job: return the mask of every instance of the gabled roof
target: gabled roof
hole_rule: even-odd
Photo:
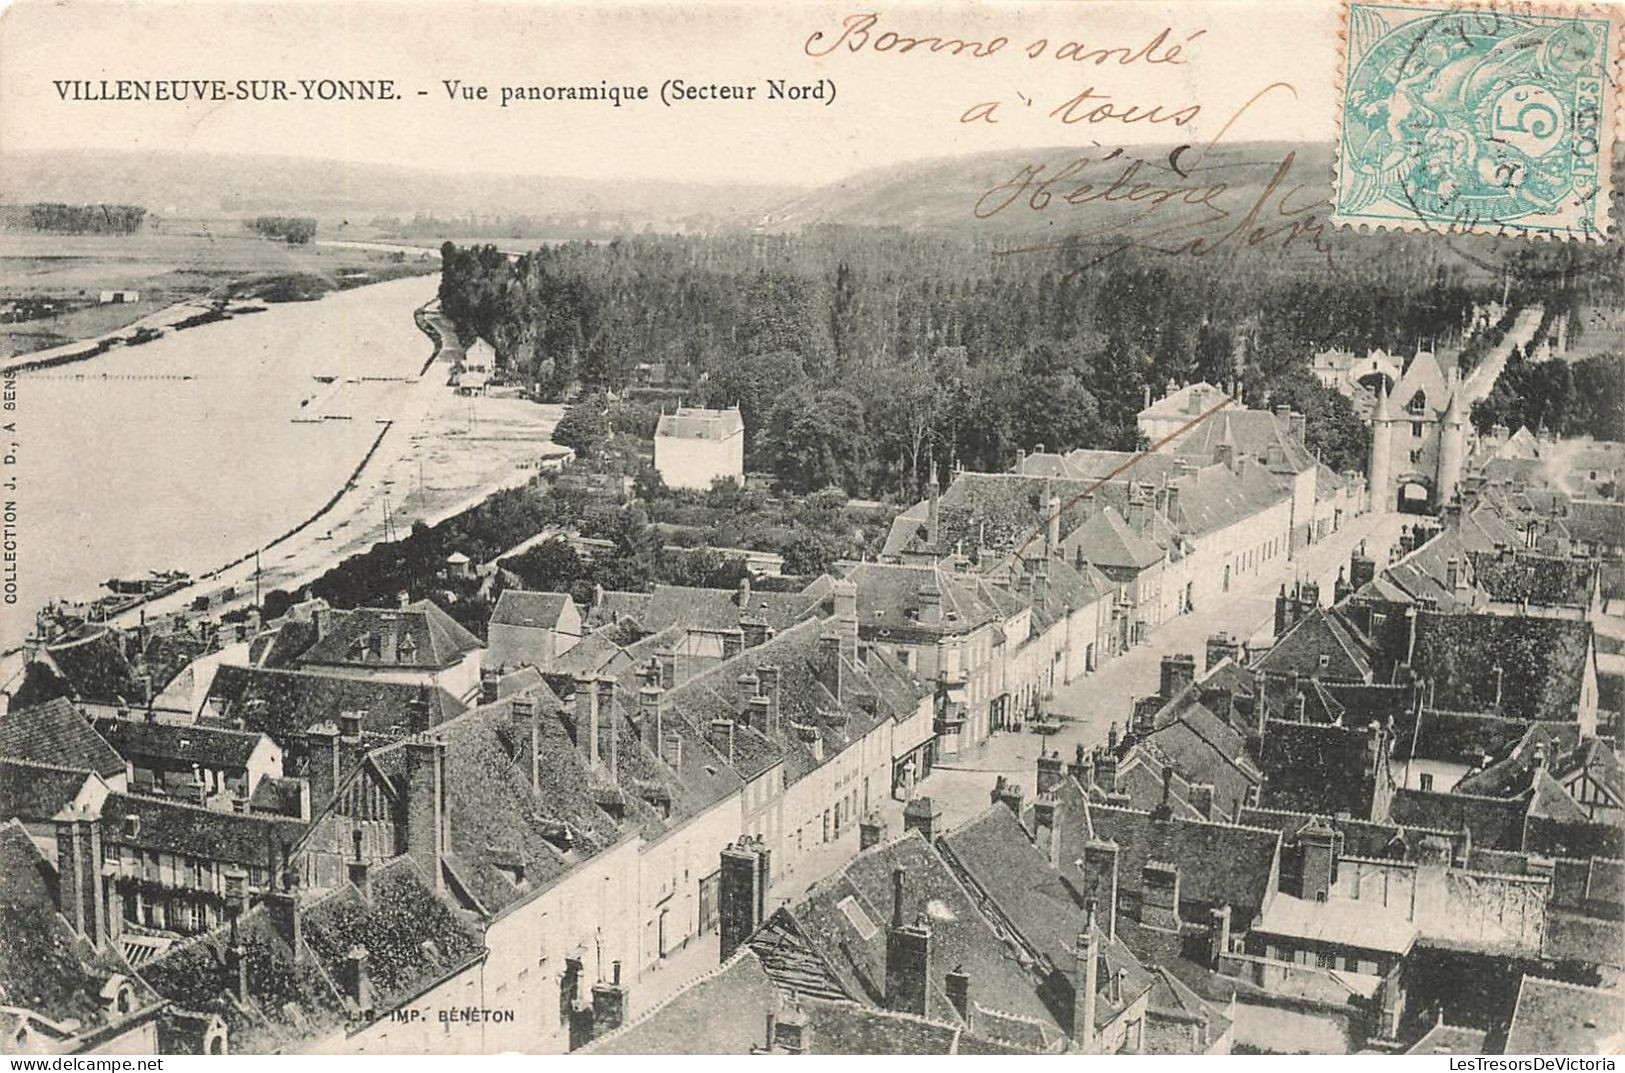
[[[1278,831],[1175,818],[1160,821],[1148,813],[1091,803],[1088,812],[1094,837],[1114,841],[1119,847],[1118,871],[1120,890],[1141,891],[1144,865],[1152,861],[1171,864],[1179,870],[1181,900],[1212,906],[1231,904],[1237,927],[1244,927],[1273,896],[1278,866],[1280,835]]]
[[[105,841],[188,857],[196,857],[248,867],[265,868],[278,864],[283,847],[297,844],[306,832],[308,825],[294,818],[253,813],[238,813],[140,795],[114,792],[108,795],[101,810]]]
[[[20,821],[11,820],[0,823],[0,936],[0,993],[6,1006],[20,1008],[59,1025],[76,1037],[91,1036],[121,1021],[137,1019],[159,1001],[113,947],[98,950],[72,929],[59,911],[53,889],[57,880],[55,862],[42,856]],[[127,979],[132,989],[136,1009],[124,1017],[117,1016],[97,997],[115,975]]]
[[[1372,818],[1372,811],[1380,799],[1380,784],[1389,778],[1386,762],[1387,732],[1361,727],[1270,720],[1266,724],[1260,761],[1265,774],[1263,796],[1266,807],[1334,815],[1343,811],[1360,818]]]
[[[355,1013],[319,961],[304,952],[295,952],[274,926],[263,902],[240,914],[235,923],[176,944],[143,965],[140,973],[155,991],[181,1009],[218,1015],[226,1022],[230,1049],[235,1053],[289,1053],[305,1050],[314,1042],[339,1032]],[[244,1002],[236,994],[237,979],[230,952],[234,933],[247,967],[248,993]]]
[[[1256,672],[1277,675],[1296,674],[1302,678],[1320,678],[1345,681],[1370,681],[1372,673],[1370,657],[1353,632],[1334,608],[1317,607],[1312,609],[1288,629],[1253,666]]]
[[[484,646],[482,642],[432,602],[421,600],[398,609],[364,608],[331,614],[331,623],[298,660],[303,665],[419,667],[428,670],[442,669],[456,664],[469,652]]]
[[[1484,757],[1500,758],[1528,732],[1530,725],[1523,721],[1492,716],[1423,709],[1419,719],[1414,717],[1395,727],[1393,756],[1395,760],[1420,759],[1466,764],[1470,767],[1480,767]]]
[[[764,1025],[767,1014],[779,1009],[780,994],[752,948],[747,944],[721,965],[644,1012],[619,1029],[592,1041],[579,1053],[587,1054],[658,1055],[706,1055],[745,1054],[765,1043]]]
[[[356,945],[366,950],[368,974],[377,1008],[386,1012],[412,1000],[434,984],[485,956],[484,934],[433,891],[415,862],[404,856],[372,867],[366,898],[349,882],[304,909],[303,934],[305,944],[333,980],[345,979],[346,955]]]
[[[1592,561],[1516,552],[1499,554],[1492,552],[1477,552],[1472,554],[1475,579],[1497,601],[1549,607],[1588,607],[1597,567]]]
[[[69,697],[83,702],[139,704],[145,702],[145,689],[126,655],[123,636],[111,628],[101,628],[74,639],[53,644],[45,649],[37,661],[54,669]],[[13,703],[28,704],[50,697],[30,696],[20,689]],[[151,687],[155,695],[168,680],[155,676]]]
[[[284,747],[295,737],[320,724],[337,724],[342,713],[353,710],[364,713],[363,730],[370,733],[397,736],[428,729],[460,714],[465,706],[442,689],[424,687],[417,684],[301,671],[234,667],[229,665],[218,668],[200,714],[200,721],[219,726],[239,723],[245,731],[265,733]]]
[[[1036,982],[1010,955],[1005,942],[947,866],[916,832],[863,852],[839,872],[814,885],[802,900],[777,912],[771,919],[774,926],[758,933],[750,942],[771,976],[782,987],[797,986],[791,964],[807,965],[810,953],[832,992],[876,1007],[884,1002],[886,934],[892,915],[894,869],[904,869],[903,918],[909,925],[921,919],[930,925],[932,947],[944,954],[932,959],[926,1017],[956,1025],[961,1019],[945,993],[945,975],[957,964],[973,978],[986,1027],[996,1015],[1025,1024],[1046,1039],[1059,1041],[1064,1030],[1038,993]],[[804,953],[791,959],[786,944]]]
[[[969,632],[984,624],[1001,620],[1000,612],[978,589],[971,579],[963,579],[934,565],[916,566],[864,562],[854,566],[846,576],[857,587],[857,610],[860,627],[866,634],[923,635],[955,634]],[[940,620],[935,624],[921,621],[922,592],[933,591],[940,595]]]
[[[158,757],[184,764],[194,762],[205,768],[227,769],[244,768],[255,750],[269,740],[261,733],[191,724],[179,725],[139,719],[103,718],[95,721],[96,731],[124,757]]]
[[[1521,985],[1505,1044],[1505,1053],[1511,1055],[1589,1054],[1616,1054],[1625,1046],[1625,996],[1563,981],[1526,976]]]
[[[519,626],[546,629],[552,629],[557,626],[567,603],[572,602],[568,593],[535,592],[510,588],[504,590],[499,597],[490,619],[490,625]]]
[[[1050,968],[1068,981],[1074,996],[1078,987],[1076,945],[1089,923],[1088,911],[1064,873],[1072,868],[1054,868],[1007,806],[995,803],[982,815],[943,837],[944,856],[974,888],[982,892],[997,914],[1013,928],[1027,946],[1049,962]],[[1105,937],[1103,915],[1093,924],[1101,936],[1101,953],[1107,968],[1097,976],[1096,1030],[1109,1023],[1154,986],[1152,977],[1121,941]],[[1120,1000],[1112,1002],[1110,983],[1120,970],[1124,975]],[[1077,1025],[1065,1024],[1069,1031],[1076,1037]],[[1062,815],[1057,822],[1070,822]]]
[[[60,697],[39,705],[24,707],[14,707],[0,716],[0,758],[33,761],[62,767],[94,772],[106,779],[126,774],[126,763],[113,747],[97,733],[90,722],[72,702]]]
[[[1140,570],[1162,561],[1168,553],[1144,534],[1134,529],[1113,506],[1107,505],[1092,514],[1062,542],[1070,555],[1074,550],[1091,563],[1103,569]]]
[[[1492,669],[1501,668],[1499,713],[1523,719],[1574,721],[1593,647],[1593,628],[1589,622],[1552,618],[1470,614],[1452,615],[1419,612],[1412,665],[1419,676],[1433,681],[1435,706],[1460,711],[1496,710],[1497,676]]]
[[[818,598],[801,593],[788,593],[753,590],[719,589],[659,584],[655,586],[637,620],[644,629],[657,632],[674,625],[710,630],[740,629],[742,621],[762,622],[778,631],[813,613],[819,602]]]
[[[0,817],[20,819],[32,823],[51,820],[66,808],[81,804],[98,808],[109,789],[94,772],[20,760],[0,759]]]
[[[1400,788],[1396,790],[1390,805],[1390,818],[1399,824],[1453,831],[1470,831],[1473,847],[1514,851],[1523,849],[1523,825],[1527,802],[1453,793],[1449,794]]]

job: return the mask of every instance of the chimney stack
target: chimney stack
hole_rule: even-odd
[[[819,637],[818,654],[818,679],[838,704],[845,700],[842,693],[842,662],[841,658],[842,638],[838,632],[828,630]]]
[[[780,724],[781,700],[780,692],[781,670],[777,665],[764,665],[757,667],[757,673],[760,683],[760,692],[768,701],[767,721],[770,733],[777,734]]]
[[[972,1030],[972,1008],[970,998],[970,978],[961,965],[947,973],[945,979],[945,992],[966,1028]]]
[[[1101,925],[1109,938],[1115,937],[1115,923],[1117,907],[1119,846],[1109,839],[1091,839],[1085,845],[1083,858],[1077,863],[1082,873],[1082,895],[1095,904],[1104,916]]]
[[[722,851],[720,875],[718,882],[718,910],[720,926],[720,960],[726,962],[755,932],[765,920],[766,897],[770,878],[770,853],[759,839],[747,836]]]
[[[910,800],[904,807],[904,831],[918,831],[928,843],[934,843],[935,838],[943,832],[941,807],[929,796],[921,796]]]
[[[100,950],[112,939],[107,896],[103,885],[100,822],[87,811],[68,809],[55,816],[58,874],[58,908],[75,932]]]
[[[438,891],[443,888],[442,865],[445,849],[445,803],[444,788],[446,747],[443,741],[420,735],[405,740],[406,760],[405,785],[406,806],[405,831],[406,853],[413,858],[434,889]]]
[[[1072,1043],[1083,1053],[1093,1053],[1097,1050],[1096,1017],[1099,962],[1099,931],[1096,924],[1097,905],[1091,900],[1088,905],[1083,934],[1078,937],[1075,952],[1073,1023]]]
[[[622,970],[621,961],[612,961],[610,980],[597,982],[591,989],[593,1020],[593,1033],[595,1037],[614,1031],[624,1024],[629,1005],[629,989],[622,981]]]
[[[887,934],[885,977],[885,1004],[887,1009],[924,1016],[927,1012],[931,973],[931,928],[922,915],[915,923],[906,925],[904,908],[906,870],[899,867],[893,871],[893,915]]]
[[[364,901],[371,902],[370,865],[363,855],[364,832],[358,827],[352,831],[354,857],[347,865],[348,879],[361,895]]]
[[[349,948],[345,957],[344,982],[347,997],[354,1003],[363,1018],[370,1018],[374,1011],[373,993],[368,964],[369,954],[365,946],[357,944]]]
[[[599,719],[597,694],[594,679],[584,676],[575,679],[574,705],[575,709],[575,728],[577,748],[584,753],[590,765],[597,766],[599,762],[598,724]]]

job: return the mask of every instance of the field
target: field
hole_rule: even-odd
[[[0,232],[0,310],[19,299],[53,299],[67,306],[65,311],[35,319],[0,324],[0,357],[9,357],[115,331],[175,302],[190,298],[267,296],[291,289],[305,295],[434,270],[439,266],[432,256],[420,259],[384,251],[320,245],[293,246],[244,234],[239,221],[167,221],[160,227],[129,236]],[[101,305],[97,297],[102,290],[139,291],[139,302]]]

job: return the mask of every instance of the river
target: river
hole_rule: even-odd
[[[25,638],[35,609],[54,596],[90,597],[107,578],[176,568],[200,574],[237,558],[294,527],[325,505],[368,453],[383,426],[405,407],[433,346],[415,325],[412,311],[435,295],[437,275],[374,284],[170,334],[143,345],[116,348],[94,359],[18,376],[16,391],[17,492],[17,602],[0,615],[0,651]]]

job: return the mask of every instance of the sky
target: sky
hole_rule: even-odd
[[[386,163],[460,172],[810,185],[905,160],[1034,146],[1204,143],[1213,138],[1329,141],[1335,133],[1339,6],[1315,0],[1183,3],[1119,2],[876,4],[744,3],[500,3],[435,0],[384,3],[102,2],[19,0],[0,16],[0,153],[71,148],[268,154]],[[257,102],[63,101],[55,82],[103,79],[282,79],[294,100]],[[647,85],[652,99],[627,103],[499,101],[501,87],[598,84]],[[399,101],[302,101],[299,79],[394,79]],[[888,30],[907,36],[1009,42],[988,55],[878,48]],[[755,87],[754,99],[660,102],[656,97],[665,81]],[[1073,111],[1138,108],[1139,121],[1062,122],[1050,113],[1087,90],[1095,95]],[[767,101],[767,79],[824,87],[825,100]],[[1117,51],[1099,62],[1058,57],[1068,42]],[[443,80],[488,88],[487,100],[449,100]]]

